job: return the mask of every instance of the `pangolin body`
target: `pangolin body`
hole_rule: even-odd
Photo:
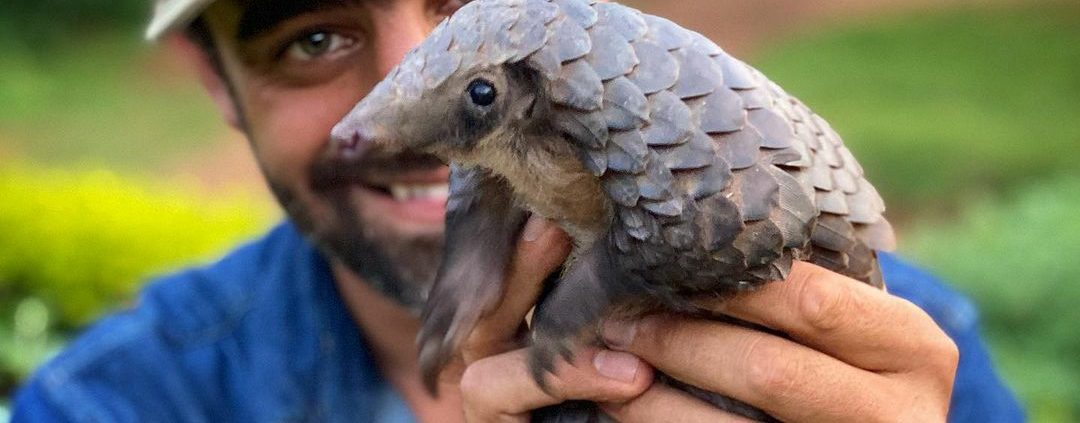
[[[533,364],[538,377],[606,315],[666,310],[695,313],[694,299],[727,295],[787,276],[793,260],[806,260],[877,286],[883,284],[874,251],[893,248],[892,229],[882,215],[885,206],[854,158],[827,123],[752,67],[732,57],[704,37],[663,19],[618,4],[584,0],[474,0],[441,24],[335,128],[331,151],[346,159],[360,155],[366,147],[407,148],[435,154],[452,164],[446,257],[423,314],[422,363],[430,385],[483,313],[499,304],[503,274],[522,223],[530,211],[558,222],[575,240],[575,251],[533,316]]]

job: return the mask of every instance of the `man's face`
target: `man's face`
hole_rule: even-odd
[[[448,169],[433,158],[415,155],[371,154],[363,166],[335,164],[324,152],[331,129],[386,73],[442,19],[461,5],[460,0],[219,0],[202,16],[217,47],[239,119],[270,186],[292,219],[322,247],[377,287],[411,307],[418,307],[438,265],[441,254]]]

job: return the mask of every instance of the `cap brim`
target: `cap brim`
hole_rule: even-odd
[[[154,11],[153,17],[145,33],[146,40],[156,41],[166,34],[188,25],[211,4],[216,0],[165,0],[158,3]]]

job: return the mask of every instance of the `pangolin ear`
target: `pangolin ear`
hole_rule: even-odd
[[[447,205],[446,246],[444,259],[422,315],[422,329],[419,337],[421,369],[428,389],[435,393],[439,374],[458,351],[481,317],[498,306],[503,294],[503,281],[520,232],[528,214],[516,206],[510,189],[504,180],[492,176],[486,170],[453,166],[451,178],[451,196]]]
[[[523,120],[531,118],[535,112],[538,98],[534,92],[528,91],[523,91],[514,99],[511,106],[510,115],[516,120]]]

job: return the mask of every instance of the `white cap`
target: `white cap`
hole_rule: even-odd
[[[145,33],[146,40],[156,40],[168,33],[188,25],[215,0],[157,0],[151,21]]]

